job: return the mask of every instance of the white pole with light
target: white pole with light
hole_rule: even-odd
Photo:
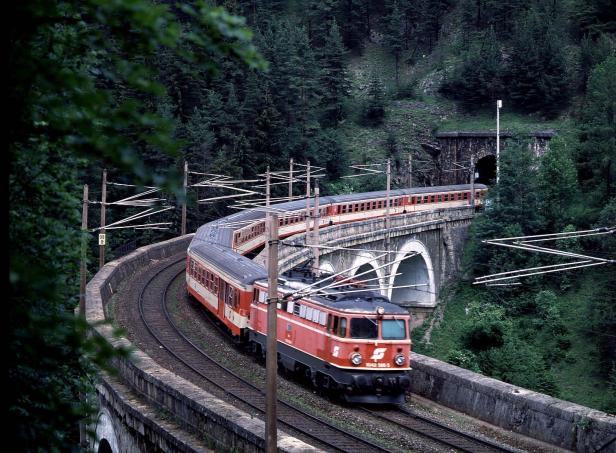
[[[502,100],[497,100],[497,114],[496,137],[496,183],[499,184],[500,166],[500,117],[499,112],[502,107]]]

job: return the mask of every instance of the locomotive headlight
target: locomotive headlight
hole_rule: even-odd
[[[376,309],[377,314],[381,316],[385,313],[385,311],[384,307],[380,306],[379,305]]]
[[[405,364],[406,360],[405,356],[403,354],[399,354],[395,356],[394,361],[396,365],[401,366]]]
[[[362,357],[360,353],[359,353],[356,352],[351,355],[350,359],[354,366],[355,365],[360,365],[362,362]]]

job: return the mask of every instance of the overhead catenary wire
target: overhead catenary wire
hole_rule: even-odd
[[[567,232],[542,234],[491,239],[482,241],[487,244],[537,253],[541,253],[581,260],[577,261],[517,270],[492,274],[476,278],[474,284],[484,284],[497,281],[510,280],[519,278],[552,273],[587,267],[616,263],[615,259],[588,255],[580,253],[537,245],[534,243],[541,242],[576,239],[591,236],[614,234],[616,227],[600,227],[595,229]]]

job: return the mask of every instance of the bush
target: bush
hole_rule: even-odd
[[[479,354],[479,365],[487,374],[497,379],[522,387],[555,396],[559,395],[559,390],[553,375],[547,366],[541,354],[533,347],[523,342],[513,338],[508,338],[504,345],[498,348],[492,348]]]
[[[453,365],[458,366],[477,373],[481,373],[482,372],[477,359],[476,355],[472,352],[468,350],[464,349],[460,350],[458,349],[454,349],[449,353],[445,359],[445,361]]]
[[[475,302],[469,305],[466,312],[469,316],[462,335],[463,344],[470,349],[474,351],[483,351],[488,349],[502,346],[511,329],[511,321],[506,318],[504,309],[491,304],[482,305]]]

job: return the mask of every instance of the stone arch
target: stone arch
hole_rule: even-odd
[[[373,269],[372,271],[358,277],[358,279],[363,280],[378,278],[378,280],[372,280],[366,283],[369,285],[378,285],[380,293],[385,294],[385,290],[383,288],[384,274],[383,269],[377,269],[378,265],[378,262],[375,255],[369,252],[363,252],[360,254],[356,255],[352,265],[352,270],[350,271],[351,277]]]
[[[328,273],[332,274],[336,272],[334,266],[331,261],[327,260],[322,260],[319,265],[319,269],[321,273]]]
[[[118,443],[111,416],[106,408],[102,408],[96,423],[96,436],[94,448],[94,451],[119,453]]]
[[[404,258],[412,254],[413,256],[402,261],[394,263],[392,267],[390,281],[390,288],[387,295],[393,303],[404,305],[410,303],[414,305],[434,307],[436,304],[436,287],[432,260],[426,246],[420,241],[416,239],[411,239],[405,243],[399,250],[396,256],[396,261]],[[428,287],[406,288],[393,289],[394,286],[401,286],[417,284],[428,283]],[[398,276],[393,276],[398,273],[402,274]]]
[[[483,184],[487,184],[495,181],[496,177],[496,156],[492,154],[488,154],[481,158],[476,162],[475,168],[475,172],[477,176],[475,179],[475,182]]]

